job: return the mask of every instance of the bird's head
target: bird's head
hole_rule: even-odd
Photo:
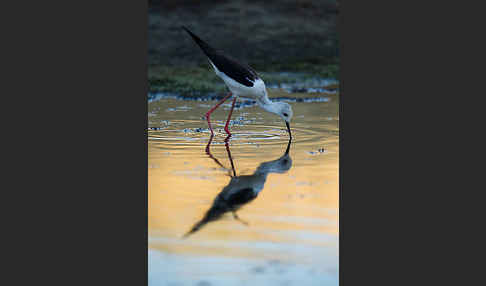
[[[290,129],[290,122],[293,115],[293,111],[292,110],[291,105],[285,102],[276,102],[274,103],[276,107],[275,110],[276,110],[276,114],[280,116],[285,122],[286,123],[289,134],[291,134]]]
[[[273,108],[275,113],[280,116],[283,120],[289,123],[290,123],[291,119],[293,115],[293,111],[292,110],[291,105],[285,102],[274,102],[274,106]]]

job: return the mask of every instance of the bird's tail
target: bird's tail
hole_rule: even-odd
[[[198,222],[195,226],[194,225],[192,229],[185,234],[184,234],[182,238],[186,238],[190,235],[194,233],[199,230],[200,227],[206,223],[207,222],[200,221],[202,222]]]
[[[210,221],[211,221],[206,215],[202,220],[198,222],[192,227],[190,231],[189,231],[185,234],[184,234],[182,238],[186,238],[190,235],[198,231],[199,229]]]
[[[192,227],[191,230],[186,233],[182,238],[186,238],[190,235],[196,232],[209,222],[214,221],[222,217],[223,214],[228,211],[228,209],[225,204],[221,205],[217,203],[216,202],[205,214],[203,218]]]
[[[189,34],[202,50],[206,55],[206,56],[211,57],[209,56],[215,53],[215,49],[210,46],[196,35],[190,31],[187,27],[183,26],[182,25],[182,29],[183,29]]]

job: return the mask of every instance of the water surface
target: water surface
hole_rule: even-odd
[[[293,139],[289,146],[285,125],[280,118],[255,106],[242,105],[233,112],[231,128],[233,135],[225,142],[224,124],[230,107],[230,100],[211,115],[215,135],[210,146],[205,148],[211,135],[202,116],[216,101],[191,101],[168,98],[151,101],[148,107],[149,133],[148,184],[149,194],[149,285],[338,285],[338,158],[339,154],[338,119],[338,95],[332,95],[322,102],[290,102],[295,113],[291,124]]]

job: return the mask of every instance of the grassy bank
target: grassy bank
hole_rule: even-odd
[[[204,96],[211,93],[222,93],[228,91],[222,80],[217,76],[208,64],[204,65],[190,67],[170,66],[150,66],[148,72],[149,92],[170,92],[182,95],[197,95]],[[307,63],[299,63],[292,66],[288,64],[269,66],[262,72],[258,72],[267,85],[286,83],[293,83],[304,80],[308,78],[330,78],[339,79],[339,67],[338,63],[323,65],[318,65]]]

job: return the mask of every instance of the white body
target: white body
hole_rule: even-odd
[[[224,73],[218,70],[218,68],[208,59],[215,71],[216,75],[220,77],[225,83],[233,95],[237,97],[255,100],[260,107],[269,112],[279,115],[282,119],[288,123],[292,117],[293,112],[289,104],[282,102],[272,102],[268,97],[265,85],[262,79],[259,78],[254,81],[247,78],[249,81],[253,82],[253,86],[249,87],[239,83],[228,76]]]
[[[270,104],[272,104],[267,95],[266,88],[264,82],[260,78],[255,81],[251,81],[254,83],[253,87],[249,87],[241,84],[237,82],[223,73],[219,71],[215,65],[209,60],[210,63],[213,67],[217,76],[219,76],[225,83],[233,95],[237,97],[245,98],[255,100],[260,106]]]

